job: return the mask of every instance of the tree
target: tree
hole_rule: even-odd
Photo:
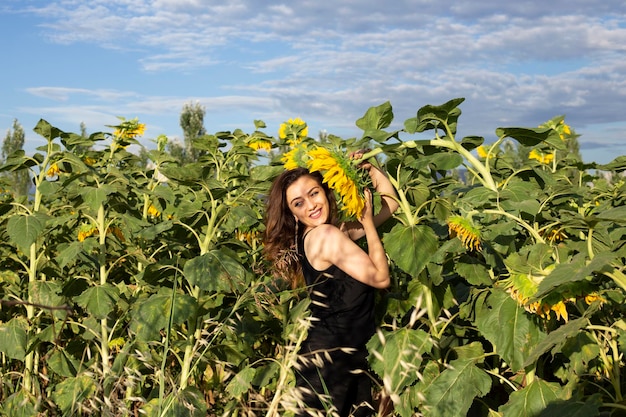
[[[25,142],[25,134],[23,128],[16,119],[14,119],[13,128],[8,130],[2,145],[2,163],[6,162],[9,157],[15,152],[22,150]],[[8,177],[11,184],[11,190],[15,196],[24,196],[28,195],[29,189],[31,182],[29,172],[26,168],[7,172],[5,175]]]
[[[194,103],[186,103],[183,107],[180,117],[180,125],[183,130],[184,138],[184,155],[183,162],[192,162],[197,160],[200,155],[200,152],[192,146],[193,140],[205,134],[206,132],[204,125],[205,108],[198,102]]]

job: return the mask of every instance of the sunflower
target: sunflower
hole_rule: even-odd
[[[580,287],[573,291],[569,290],[553,292],[541,298],[536,298],[541,282],[554,270],[557,264],[551,264],[544,268],[530,272],[512,272],[509,277],[503,280],[499,281],[499,285],[503,286],[506,291],[517,304],[522,307],[528,312],[536,315],[544,319],[550,319],[553,312],[556,320],[562,320],[568,323],[569,317],[567,309],[567,304],[576,302],[577,299],[582,299],[588,306],[597,301],[601,305],[607,301],[602,296],[587,286]]]
[[[294,119],[290,119],[286,122],[282,123],[279,127],[278,135],[280,139],[287,139],[290,146],[295,146],[299,144],[302,140],[308,136],[308,128],[306,124],[300,117]]]
[[[50,166],[46,173],[46,177],[54,177],[56,176],[61,172],[59,167],[58,164],[55,163],[51,165]]]
[[[479,157],[479,158],[484,159],[487,157],[488,153],[486,149],[482,144],[481,146],[477,147],[476,150]]]
[[[270,151],[272,147],[272,143],[270,140],[262,138],[255,138],[250,140],[247,144],[247,146],[257,151],[262,150],[264,150],[268,152]]]
[[[98,231],[97,227],[93,226],[89,224],[84,224],[80,226],[77,237],[78,241],[81,242],[85,240],[87,238],[97,233]]]
[[[150,205],[147,210],[147,215],[152,218],[155,219],[159,217],[161,213],[159,211],[154,205],[150,204]]]
[[[450,238],[458,237],[467,249],[477,251],[481,249],[481,234],[479,229],[474,225],[470,219],[458,215],[450,217],[447,221]]]
[[[529,159],[534,159],[538,161],[543,164],[549,164],[553,161],[554,157],[554,153],[545,153],[545,154],[534,149],[530,152],[529,157]]]
[[[286,170],[294,169],[300,167],[306,167],[306,160],[309,158],[307,144],[303,142],[282,155],[281,160]]]
[[[563,241],[568,238],[568,236],[563,230],[555,228],[549,230],[540,232],[540,235],[545,238],[551,243],[557,243]]]
[[[329,187],[339,194],[342,204],[341,209],[351,216],[356,217],[360,216],[365,206],[365,202],[358,184],[358,174],[351,160],[335,152],[333,152],[323,147],[319,146],[307,152],[310,159],[306,162],[308,169],[312,172],[318,171],[322,174],[324,183],[328,184]]]
[[[137,137],[137,136],[141,136],[145,133],[146,125],[138,122],[138,119],[132,119],[134,120],[123,121],[120,125],[116,126],[113,134],[117,137],[123,139],[133,139]]]

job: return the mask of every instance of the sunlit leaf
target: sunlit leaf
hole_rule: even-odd
[[[487,339],[494,345],[496,351],[511,368],[515,372],[524,368],[524,364],[530,351],[545,338],[545,334],[536,322],[531,319],[530,315],[511,298],[508,294],[501,290],[493,290],[484,303],[476,308],[476,325],[483,335]]]
[[[391,259],[401,268],[406,272],[412,276],[416,276],[423,270],[433,254],[437,252],[438,239],[431,227],[419,225],[407,227],[399,224],[392,228],[390,232],[384,236],[383,242],[386,250]]]
[[[367,344],[370,355],[369,359],[371,367],[385,382],[385,387],[389,393],[398,394],[407,386],[415,382],[419,376],[419,370],[423,355],[432,350],[433,342],[428,333],[418,329],[411,329],[403,328],[392,332],[385,331],[373,336]]]
[[[75,298],[76,302],[82,307],[86,309],[93,316],[98,319],[106,318],[114,309],[119,297],[119,290],[115,287],[109,284],[92,286],[86,290],[79,296]]]
[[[76,376],[77,372],[80,367],[80,362],[70,354],[64,349],[58,349],[53,352],[48,359],[47,362],[48,367],[59,376],[67,377],[71,377]]]
[[[187,262],[184,268],[184,275],[188,282],[193,286],[198,286],[208,292],[232,292],[243,285],[247,271],[239,261],[224,251],[218,250],[214,250],[197,257]]]
[[[238,398],[250,389],[252,381],[255,375],[255,369],[251,367],[246,367],[235,375],[234,376],[226,387],[226,389],[233,397]]]
[[[539,416],[541,412],[547,408],[548,404],[555,401],[564,400],[567,392],[560,384],[552,382],[547,382],[538,378],[527,386],[511,394],[507,403],[498,409],[507,417],[530,417]]]
[[[93,396],[97,389],[96,381],[91,375],[79,375],[81,376],[67,378],[59,383],[55,386],[51,396],[53,400],[63,412],[69,415],[76,411],[79,404]]]
[[[393,114],[392,107],[389,100],[381,105],[369,108],[364,115],[356,121],[356,125],[361,129],[365,131],[372,131],[384,129],[389,126],[393,119]]]
[[[142,340],[154,340],[159,338],[160,331],[167,328],[170,323],[170,317],[173,325],[179,325],[194,315],[197,309],[197,300],[187,294],[175,293],[167,289],[162,289],[160,293],[151,295],[148,299],[139,303],[134,311],[131,328],[136,333],[138,338]]]
[[[27,333],[28,325],[25,318],[19,317],[12,319],[6,323],[0,324],[0,352],[4,353],[6,356],[13,359],[24,360],[26,354],[26,350],[28,338]]]
[[[465,416],[475,398],[485,396],[489,391],[491,387],[491,377],[484,371],[476,366],[474,360],[461,359],[450,362],[449,367],[432,381],[424,393],[428,407],[424,407],[424,416],[429,417],[438,417]]]
[[[3,414],[13,417],[32,417],[38,414],[35,407],[39,402],[39,399],[25,389],[22,389],[7,397],[2,402],[0,409]]]
[[[10,240],[22,248],[28,248],[31,244],[35,242],[44,229],[44,223],[35,215],[17,215],[10,218],[7,224],[7,230]]]
[[[610,272],[614,269],[610,264],[620,256],[613,252],[604,252],[596,255],[591,261],[587,263],[585,257],[580,257],[571,261],[572,262],[558,264],[551,273],[544,278],[539,285],[535,297],[542,297],[555,288],[561,285],[584,280],[590,278],[594,272]]]

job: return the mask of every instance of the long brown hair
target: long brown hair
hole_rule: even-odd
[[[302,284],[303,280],[300,263],[296,251],[297,229],[296,220],[288,205],[286,194],[287,188],[300,178],[304,176],[309,176],[315,179],[323,188],[329,203],[329,216],[328,223],[337,223],[337,209],[335,197],[323,179],[319,172],[310,172],[305,168],[296,168],[291,170],[286,170],[274,180],[267,196],[265,217],[264,250],[265,257],[269,262],[274,274],[287,280],[294,289]],[[300,233],[304,228],[300,226]]]

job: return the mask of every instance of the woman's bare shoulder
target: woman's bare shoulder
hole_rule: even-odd
[[[339,227],[332,224],[322,224],[310,230],[307,234],[315,240],[323,240],[331,237],[338,233],[343,234]]]

